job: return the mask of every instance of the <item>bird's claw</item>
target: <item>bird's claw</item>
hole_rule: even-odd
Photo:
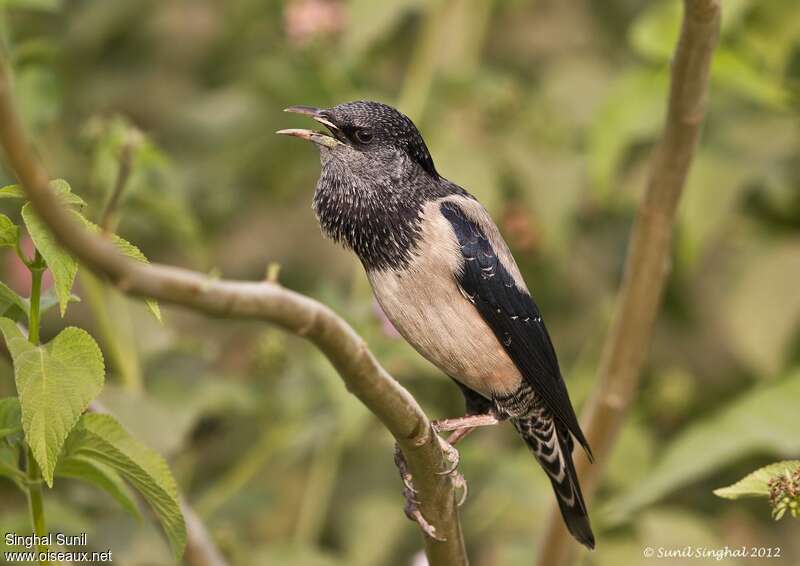
[[[404,486],[403,493],[405,500],[404,512],[409,519],[417,523],[426,535],[433,539],[444,543],[446,539],[437,534],[435,526],[428,522],[422,514],[419,508],[419,502],[415,497],[417,492],[413,485],[411,472],[410,473],[404,456],[398,445],[395,445],[394,461],[398,469]]]
[[[413,495],[416,495],[417,492],[412,483],[412,476],[409,470],[403,454],[400,449],[399,445],[395,444],[394,459],[395,464],[399,472],[405,489]]]
[[[406,504],[404,510],[407,517],[418,524],[425,534],[429,537],[440,542],[446,542],[445,538],[438,535],[435,527],[428,522],[422,514],[417,503],[413,498],[409,498],[406,491]]]
[[[457,470],[460,460],[460,455],[457,449],[437,435],[441,446],[450,465],[447,469],[436,473],[438,475],[444,476],[453,474]]]
[[[466,500],[468,495],[468,485],[463,475],[457,470],[460,460],[460,455],[457,449],[448,442],[437,435],[441,446],[450,465],[447,469],[436,473],[438,476],[450,476],[453,483],[454,489],[461,490],[461,494],[456,506],[462,506]]]
[[[462,491],[458,501],[457,502],[457,506],[460,507],[464,504],[468,496],[469,491],[467,482],[464,477],[461,473],[456,472],[452,477],[453,484],[455,489],[461,489]]]

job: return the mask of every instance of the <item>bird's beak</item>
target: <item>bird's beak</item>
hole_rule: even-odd
[[[278,134],[291,136],[300,138],[328,148],[332,148],[342,143],[330,135],[320,132],[304,129],[284,129],[276,132]],[[332,132],[339,129],[335,124],[325,117],[322,109],[308,106],[299,105],[289,107],[283,110],[287,112],[301,114],[309,116],[326,126]]]

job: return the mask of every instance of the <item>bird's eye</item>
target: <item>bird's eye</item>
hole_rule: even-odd
[[[361,128],[356,130],[354,134],[355,137],[358,142],[364,144],[369,144],[373,139],[373,130],[365,128]]]

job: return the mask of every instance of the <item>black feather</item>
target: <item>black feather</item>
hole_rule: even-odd
[[[525,417],[511,419],[514,425],[550,479],[563,519],[570,533],[580,542],[592,550],[595,545],[595,540],[591,527],[586,506],[579,483],[572,458],[572,438],[564,426],[553,418],[538,396],[531,392],[530,413]]]
[[[466,215],[456,202],[446,201],[441,204],[441,213],[451,224],[459,242],[464,259],[463,269],[458,275],[458,283],[467,294],[473,298],[473,304],[499,340],[525,379],[555,417],[579,442],[591,459],[591,452],[587,441],[581,430],[560,371],[556,354],[538,307],[529,293],[517,287],[511,275],[498,257],[480,226]]]

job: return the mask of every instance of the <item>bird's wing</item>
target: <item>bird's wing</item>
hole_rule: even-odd
[[[450,223],[457,238],[464,261],[462,271],[456,274],[458,284],[491,329],[525,379],[542,399],[552,413],[574,436],[591,457],[590,449],[580,427],[561,375],[555,351],[538,307],[522,282],[521,289],[510,270],[517,271],[516,265],[504,265],[503,257],[509,262],[514,262],[506,249],[500,250],[494,248],[505,245],[497,233],[496,238],[488,238],[484,226],[466,213],[459,203],[445,199],[440,206],[441,213]]]

